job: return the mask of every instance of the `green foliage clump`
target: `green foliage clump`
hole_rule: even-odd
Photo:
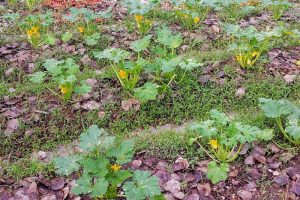
[[[131,161],[134,153],[133,149],[134,145],[133,140],[125,141],[118,145],[115,142],[115,137],[109,135],[104,129],[100,129],[94,125],[80,136],[80,142],[79,146],[83,150],[83,154],[77,154],[66,157],[58,157],[54,159],[58,175],[69,175],[74,172],[79,172],[80,176],[72,190],[73,194],[87,194],[93,198],[101,197],[109,199],[115,199],[118,195],[118,187],[122,185],[127,199],[137,200],[141,200],[154,197],[160,194],[160,189],[157,177],[151,176],[150,172],[142,171],[134,171],[123,169],[121,166]]]
[[[210,111],[210,115],[211,119],[192,125],[191,129],[198,133],[200,136],[190,140],[191,144],[195,142],[214,160],[209,164],[208,171],[208,177],[215,183],[219,181],[227,178],[227,173],[225,173],[228,168],[228,165],[223,163],[229,163],[233,161],[237,158],[242,147],[245,143],[249,143],[255,141],[263,140],[267,141],[272,140],[273,136],[273,129],[265,129],[263,130],[255,126],[251,126],[243,123],[234,121],[227,116],[223,113],[214,109]],[[197,141],[201,139],[203,141],[207,141],[210,146],[211,151],[208,151]],[[216,162],[217,162],[222,163],[218,167]],[[216,177],[216,173],[220,175]],[[210,152],[212,152],[212,156]]]
[[[281,99],[283,100],[277,100],[261,98],[259,100],[260,104],[259,105],[260,107],[263,111],[266,117],[275,119],[278,126],[281,132],[287,140],[291,143],[295,145],[300,145],[300,108],[291,102],[287,100]],[[284,119],[286,123],[284,128],[283,124],[282,119]]]

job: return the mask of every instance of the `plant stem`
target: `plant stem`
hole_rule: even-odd
[[[48,87],[46,86],[47,89],[55,95],[61,98],[62,99],[64,99],[62,95],[60,95]]]
[[[186,69],[183,75],[179,81],[180,82],[175,82],[178,84],[180,84],[183,80],[186,74],[187,70]]]
[[[225,162],[229,162],[228,163],[233,161],[238,157],[239,153],[240,152],[243,145],[244,144],[240,144],[240,145],[235,155],[230,159]]]
[[[280,130],[286,139],[290,142],[294,144],[298,144],[290,138],[285,131],[282,124],[281,119],[279,116],[277,119],[276,117],[276,121]]]
[[[169,88],[169,86],[173,80],[176,76],[176,74],[174,74],[171,79],[167,85]]]
[[[116,69],[114,65],[113,68],[113,69],[118,78],[120,83],[121,83],[122,87],[125,88],[124,84]]]
[[[220,163],[220,161],[219,161],[209,154],[207,150],[197,141],[196,140],[197,143],[204,151],[210,158],[218,163]]]

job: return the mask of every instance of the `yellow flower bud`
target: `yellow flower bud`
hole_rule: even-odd
[[[83,33],[85,30],[85,28],[81,26],[82,27],[79,27],[77,28],[80,33]]]
[[[211,139],[209,143],[213,149],[217,149],[219,146],[218,141],[214,139],[212,139],[212,141]]]
[[[68,88],[65,86],[60,86],[61,93],[64,95],[68,92]]]
[[[118,73],[121,78],[121,79],[125,79],[127,75],[126,71],[122,70],[121,69]]]
[[[252,57],[255,57],[259,55],[259,52],[255,51],[253,52],[252,53]]]
[[[196,24],[199,23],[200,19],[199,17],[195,17],[193,21],[195,25]]]
[[[115,164],[111,166],[111,170],[113,171],[117,171],[120,170],[121,166],[116,164]]]

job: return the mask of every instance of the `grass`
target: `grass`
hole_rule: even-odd
[[[25,177],[27,177],[40,174],[45,176],[45,177],[53,175],[55,171],[55,167],[53,163],[43,163],[39,161],[35,160],[27,159],[21,159],[14,163],[2,163],[0,160],[0,163],[2,167],[2,170],[6,173],[1,173],[1,169],[0,171],[0,175],[3,176],[8,177],[12,177],[18,181],[19,180]]]
[[[161,132],[157,134],[151,134],[139,136],[136,139],[136,152],[146,150],[146,156],[154,156],[158,158],[166,159],[172,162],[176,160],[180,156],[181,156],[191,161],[196,161],[200,158],[203,158],[205,155],[201,149],[194,148],[194,146],[189,144],[189,139],[196,136],[196,134],[192,132],[187,131],[179,132],[172,130],[169,130]]]

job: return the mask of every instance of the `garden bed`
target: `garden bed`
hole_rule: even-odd
[[[300,48],[299,3],[295,1],[265,0],[259,1],[246,0],[239,2],[232,0],[224,2],[219,0],[204,2],[130,0],[114,1],[97,0],[85,1],[26,1],[17,4],[12,0],[0,3],[1,22],[0,61],[0,199],[40,199],[44,200],[57,199],[169,199],[199,200],[220,199],[298,199],[300,195],[299,141],[300,135],[300,78]]]

